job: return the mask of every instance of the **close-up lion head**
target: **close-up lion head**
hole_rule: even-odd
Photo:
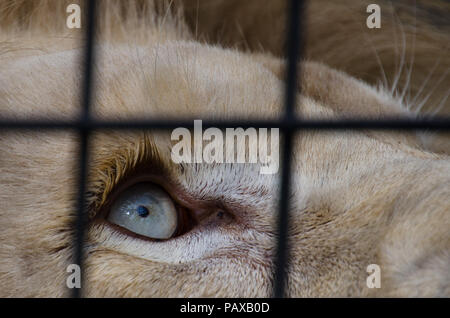
[[[273,141],[274,130],[257,144],[281,156],[274,173],[261,173],[262,162],[179,162],[173,159],[174,129],[97,129],[89,135],[82,290],[85,297],[270,297],[273,292],[278,233],[277,220],[280,195],[283,139]],[[333,130],[303,129],[293,133],[289,202],[288,247],[284,295],[292,297],[450,297],[450,141],[448,130]],[[90,116],[96,121],[171,120],[211,120],[272,121],[284,115],[288,1],[232,0],[146,0],[126,1],[97,1],[96,27]],[[302,56],[298,61],[295,115],[303,120],[365,120],[438,118],[450,116],[449,2],[444,0],[422,1],[378,1],[381,23],[379,28],[368,28],[368,1],[345,0],[337,1],[306,1],[301,19]],[[0,297],[67,297],[72,292],[67,283],[69,265],[74,263],[74,243],[79,183],[79,135],[75,129],[0,129]],[[19,121],[71,122],[80,118],[85,50],[85,2],[73,0],[0,0],[0,122]],[[79,28],[69,26],[70,4],[77,4],[83,18]],[[380,273],[375,288],[367,282],[373,265]],[[239,149],[224,149],[224,153],[234,155]],[[192,138],[193,152],[200,144]],[[214,129],[226,136],[227,128]],[[206,149],[205,138],[199,142]]]

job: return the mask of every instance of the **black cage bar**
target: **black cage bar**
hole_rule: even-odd
[[[201,125],[205,128],[211,127],[224,128],[250,127],[261,128],[280,128],[283,138],[283,159],[281,175],[277,229],[277,249],[274,261],[274,283],[273,297],[284,297],[285,291],[287,262],[289,254],[288,233],[291,163],[293,140],[293,134],[298,131],[311,129],[318,130],[343,130],[358,129],[411,131],[416,130],[429,130],[450,131],[450,118],[388,118],[380,120],[356,119],[334,120],[302,120],[294,115],[295,100],[298,95],[297,77],[299,61],[302,56],[304,30],[301,26],[304,18],[305,5],[303,0],[290,0],[287,43],[287,72],[285,96],[285,108],[284,115],[280,120],[230,121],[204,121]],[[89,113],[91,101],[94,94],[93,85],[93,71],[95,59],[94,41],[96,14],[96,0],[86,1],[86,35],[83,84],[80,101],[82,111],[80,119],[75,121],[37,121],[33,120],[19,121],[0,120],[0,130],[73,130],[79,132],[79,185],[77,201],[77,216],[74,226],[74,262],[83,270],[83,248],[85,227],[86,223],[85,198],[89,152],[89,137],[92,131],[107,129],[127,130],[144,129],[159,129],[166,130],[180,127],[193,128],[193,121],[181,120],[162,120],[156,119],[137,121],[95,121],[90,119]],[[73,288],[73,298],[82,296],[81,289]]]

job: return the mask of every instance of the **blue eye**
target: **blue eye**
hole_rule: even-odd
[[[111,223],[119,226],[139,235],[154,239],[167,239],[171,238],[177,229],[178,221],[178,215],[176,207],[170,196],[163,190],[157,186],[151,183],[139,183],[122,192],[112,204],[107,220]]]

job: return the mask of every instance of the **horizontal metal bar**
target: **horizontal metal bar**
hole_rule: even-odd
[[[450,118],[435,118],[406,119],[402,118],[366,119],[320,120],[298,120],[294,119],[270,120],[205,120],[201,122],[204,129],[211,127],[222,128],[220,129],[238,127],[247,128],[251,127],[258,128],[278,128],[286,130],[362,130],[366,129],[373,130],[400,130],[404,131],[415,130],[427,130],[450,131]],[[87,122],[83,121],[42,121],[26,120],[22,121],[4,120],[0,120],[0,130],[103,130],[107,129],[118,130],[139,130],[148,129],[163,130],[174,129],[179,127],[194,128],[194,119],[190,120],[159,120],[155,119],[145,120],[105,121],[91,121]]]

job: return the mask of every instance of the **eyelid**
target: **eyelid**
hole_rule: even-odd
[[[102,208],[103,209],[106,207],[110,207],[111,203],[114,202],[118,195],[119,195],[124,191],[129,188],[139,183],[143,183],[147,182],[152,183],[162,188],[170,197],[176,204],[184,205],[183,200],[178,200],[177,196],[172,193],[168,190],[168,186],[167,182],[164,182],[162,177],[156,176],[158,175],[149,174],[147,175],[143,175],[132,177],[128,177],[124,180],[119,183],[108,195],[107,201]]]
[[[204,202],[190,198],[182,188],[167,178],[157,174],[148,174],[146,175],[132,176],[123,181],[108,195],[108,199],[94,218],[99,218],[106,219],[112,204],[121,193],[130,187],[134,186],[135,184],[147,182],[155,184],[163,189],[173,201],[179,213],[181,228],[177,228],[176,233],[184,232],[185,229],[193,227],[212,214],[220,210],[226,211],[224,208],[215,203],[209,202]],[[188,213],[189,217],[185,217]]]
[[[120,232],[129,236],[132,236],[140,239],[152,241],[165,241],[184,234],[190,231],[197,225],[198,221],[190,210],[175,200],[172,195],[168,193],[164,187],[160,186],[160,184],[154,181],[156,179],[146,176],[142,177],[139,177],[129,180],[121,185],[118,189],[114,190],[106,205],[102,209],[100,213],[95,218],[106,222],[109,226]],[[173,233],[170,237],[163,239],[159,239],[150,237],[134,232],[130,229],[109,221],[109,216],[116,201],[119,200],[120,196],[131,188],[140,184],[149,184],[160,188],[170,199],[173,202],[178,221],[175,229]]]
[[[137,157],[134,164],[128,163],[122,160],[110,162],[114,159],[106,159],[101,166],[108,166],[107,170],[100,170],[97,172],[100,176],[101,184],[106,185],[102,187],[93,186],[92,190],[89,194],[93,200],[89,210],[91,220],[98,218],[104,218],[109,211],[111,205],[120,193],[129,187],[140,182],[150,182],[162,188],[176,204],[190,211],[194,219],[198,222],[212,214],[219,211],[223,211],[230,215],[236,216],[226,209],[220,201],[216,200],[206,200],[203,198],[195,198],[181,183],[177,182],[176,173],[184,173],[181,165],[169,166],[158,153],[156,146],[149,142],[143,141],[139,143],[140,148],[131,148],[127,153],[131,151],[128,155],[124,157],[127,161]],[[148,148],[153,151],[144,151]],[[139,153],[142,155],[135,155]]]

